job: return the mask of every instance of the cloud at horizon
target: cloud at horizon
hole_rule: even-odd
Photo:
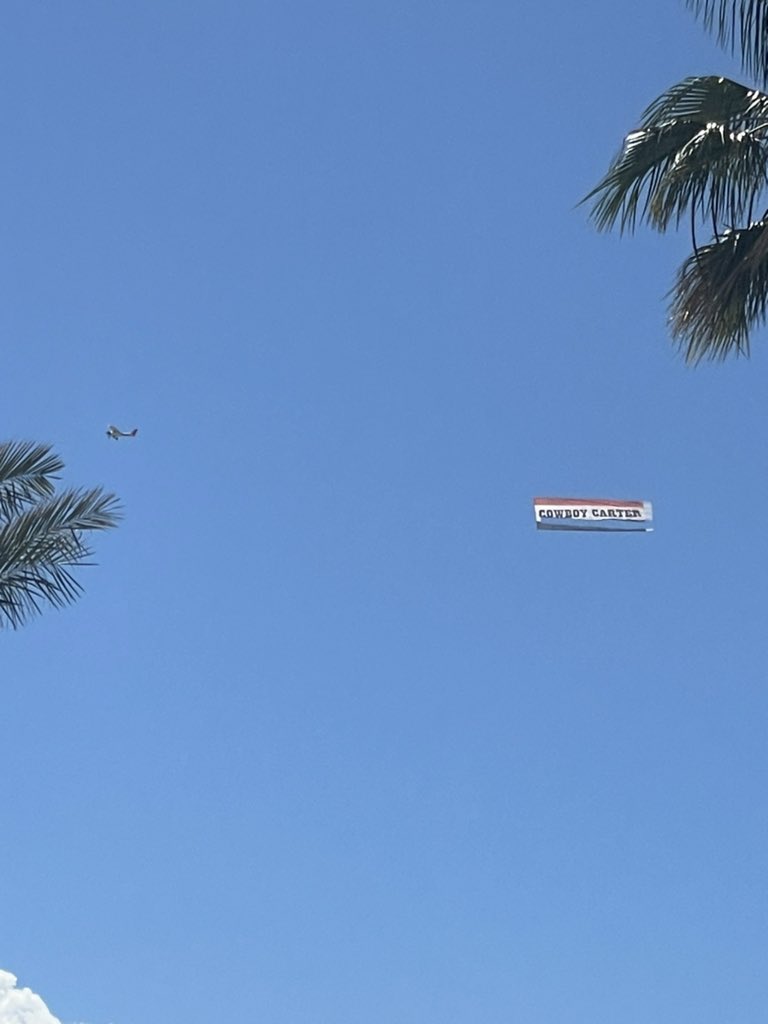
[[[26,987],[17,988],[17,977],[8,971],[0,970],[0,1024],[61,1024],[60,1020],[50,1012],[42,998]]]

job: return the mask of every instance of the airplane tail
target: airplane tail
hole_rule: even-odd
[[[134,428],[133,430],[129,432],[129,436],[134,437],[136,436],[138,432],[138,428]]]

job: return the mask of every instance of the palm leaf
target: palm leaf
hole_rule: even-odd
[[[768,119],[768,96],[724,78],[706,76],[688,78],[666,91],[646,109],[639,129],[627,135],[623,147],[600,182],[581,202],[594,200],[591,215],[599,231],[619,226],[621,231],[633,231],[639,218],[662,232],[673,222],[677,223],[689,208],[700,216],[710,216],[717,226],[725,216],[731,225],[751,211],[755,198],[768,178],[768,148],[764,141]]]
[[[46,499],[54,493],[54,481],[63,467],[63,462],[48,445],[29,442],[6,442],[0,444],[0,520],[7,520],[25,507],[41,499]]]
[[[724,359],[728,354],[749,355],[749,336],[752,329],[765,322],[768,311],[768,221],[763,220],[743,230],[728,231],[722,238],[698,249],[682,266],[671,294],[670,318],[673,335],[683,347],[687,362],[696,363],[704,359]]]
[[[88,490],[69,490],[24,509],[0,527],[0,625],[20,626],[32,615],[39,612],[44,603],[59,607],[72,602],[82,590],[70,569],[87,564],[92,553],[84,535],[92,531],[115,527],[121,516],[116,497],[97,488]]]
[[[593,190],[584,197],[583,203],[595,199],[590,215],[599,231],[610,230],[618,223],[621,232],[634,231],[638,218],[648,220],[653,198],[664,175],[672,165],[676,156],[695,136],[701,127],[693,122],[673,122],[666,125],[634,131],[626,137],[622,151],[615,158],[604,177]]]
[[[686,0],[687,5],[702,21],[707,29],[715,35],[719,43],[733,54],[738,54],[745,70],[763,85],[768,84],[768,0]]]
[[[717,227],[725,221],[731,228],[745,218],[750,218],[756,198],[768,180],[768,147],[746,131],[733,132],[713,123],[702,129],[680,150],[661,176],[649,200],[648,219],[655,228],[664,231],[673,220],[677,225],[690,207],[703,218],[709,217]]]
[[[768,186],[768,95],[720,76],[690,76],[661,95],[644,111],[639,128],[628,135],[604,177],[582,202],[591,202],[590,216],[600,231],[613,228],[631,232],[640,220],[663,232],[689,213],[694,252],[679,270],[670,298],[671,331],[690,362],[748,353],[750,332],[768,318],[768,210],[754,223],[753,211],[766,209],[762,195]],[[768,85],[768,0],[686,0],[687,4],[723,45],[740,54],[745,68],[764,86]],[[713,241],[700,248],[696,240],[696,221],[712,223]]]
[[[695,121],[703,126],[713,122],[735,125],[752,115],[755,106],[764,106],[768,99],[765,95],[757,90],[752,90],[730,79],[720,76],[690,76],[670,88],[648,106],[641,118],[641,127],[649,127],[675,120]]]

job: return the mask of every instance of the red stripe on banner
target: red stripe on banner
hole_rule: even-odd
[[[535,505],[569,506],[570,505],[589,505],[642,508],[644,505],[644,501],[628,500],[620,500],[589,498],[569,498],[537,497],[533,499]]]

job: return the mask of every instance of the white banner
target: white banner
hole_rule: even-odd
[[[534,498],[534,509],[537,526],[545,528],[600,528],[604,529],[636,527],[642,529],[649,529],[645,524],[653,520],[652,503],[645,501],[630,501],[606,499],[564,498]]]

